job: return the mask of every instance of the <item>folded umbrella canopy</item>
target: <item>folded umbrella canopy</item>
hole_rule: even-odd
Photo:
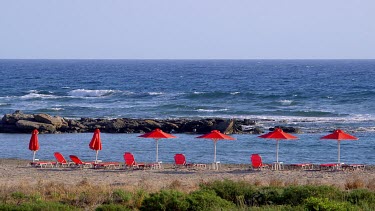
[[[148,133],[146,133],[142,135],[138,136],[139,137],[147,138],[151,138],[155,140],[156,144],[156,162],[158,162],[158,140],[164,138],[175,138],[177,137],[170,134],[164,132],[160,129],[156,129]]]
[[[321,139],[326,139],[337,140],[338,144],[338,163],[340,163],[340,141],[345,140],[358,140],[358,138],[349,134],[348,134],[343,131],[339,129],[337,129],[332,133],[328,135],[321,137]]]
[[[95,163],[97,163],[98,159],[98,151],[101,150],[102,150],[102,145],[100,135],[100,131],[99,129],[95,129],[91,142],[89,144],[90,149],[95,150],[96,152],[96,156]]]
[[[275,130],[269,133],[259,136],[258,137],[262,138],[271,139],[275,139],[276,141],[276,161],[278,164],[278,160],[279,142],[280,140],[297,139],[297,137],[287,133],[283,132],[283,130],[279,128],[276,128]]]
[[[37,129],[35,129],[32,131],[32,135],[30,139],[29,146],[29,150],[33,151],[33,162],[35,162],[35,157],[36,151],[38,151],[40,147],[39,146],[38,137],[38,133],[39,133]]]
[[[220,131],[216,130],[212,130],[211,132],[197,137],[195,138],[202,138],[209,139],[213,140],[214,144],[214,163],[216,163],[216,144],[218,140],[234,140],[236,139],[232,137],[221,133]]]

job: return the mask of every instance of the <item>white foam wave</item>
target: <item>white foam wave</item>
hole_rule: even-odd
[[[149,95],[161,95],[165,93],[162,92],[148,92]]]
[[[338,123],[336,122],[345,123],[369,122],[375,122],[375,116],[371,115],[353,115],[345,117],[306,117],[292,116],[288,116],[256,115],[220,115],[220,117],[225,118],[251,119],[258,120],[266,121],[268,120],[277,122],[300,123],[316,122],[317,123]]]
[[[240,94],[240,92],[232,92],[229,94],[234,95]]]
[[[215,112],[226,111],[229,109],[197,109],[198,112]]]
[[[68,95],[75,97],[98,97],[107,96],[112,94],[116,92],[115,90],[93,90],[79,89],[75,89],[77,90],[73,90],[67,93],[70,94]]]
[[[294,100],[281,100],[277,102],[281,103],[281,105],[291,105],[293,101]]]
[[[49,108],[49,110],[58,111],[65,110],[63,108],[59,108],[55,107],[57,108],[52,107],[54,108]]]
[[[32,93],[30,93],[26,95],[19,97],[22,99],[30,99],[37,98],[52,99],[58,98],[58,96],[46,94]]]

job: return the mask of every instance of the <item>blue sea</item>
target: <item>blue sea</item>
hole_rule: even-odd
[[[359,141],[342,142],[341,152],[343,162],[375,163],[375,60],[0,60],[1,87],[0,98],[0,114],[12,113],[16,110],[21,110],[25,113],[46,113],[71,118],[89,117],[100,118],[184,118],[219,117],[258,120],[260,125],[265,128],[277,125],[300,127],[304,133],[300,135],[298,141],[285,141],[280,144],[280,159],[289,161],[334,162],[337,158],[337,145],[335,141],[320,141],[319,137],[328,133],[335,128],[341,128],[359,137]],[[253,135],[235,135],[238,141],[218,143],[218,159],[225,162],[238,163],[249,163],[249,154],[256,153],[264,154],[265,159],[271,161],[275,159],[275,142],[260,139]],[[139,159],[153,161],[155,146],[151,140],[137,138],[137,134],[103,134],[104,146],[99,155],[112,160],[122,160],[123,151],[132,151],[138,153]],[[41,158],[53,159],[52,151],[61,151],[66,154],[75,153],[89,159],[93,152],[86,147],[91,138],[91,134],[52,134],[40,135],[41,149],[38,153]],[[173,153],[183,152],[196,162],[210,161],[213,153],[213,144],[206,141],[196,140],[193,135],[178,134],[179,138],[160,142],[160,156],[163,161],[173,161]],[[2,158],[30,158],[32,153],[26,149],[29,135],[17,134],[0,134],[0,149],[10,149],[0,154]]]

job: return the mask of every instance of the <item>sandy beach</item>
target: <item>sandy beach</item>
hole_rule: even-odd
[[[82,183],[88,183],[92,185],[119,187],[131,190],[142,189],[152,192],[165,188],[176,187],[181,191],[188,192],[196,190],[200,183],[227,179],[235,181],[244,181],[259,186],[271,186],[306,185],[332,185],[344,189],[347,184],[355,182],[359,183],[368,188],[375,189],[375,166],[368,166],[364,171],[330,171],[308,170],[291,170],[273,171],[268,169],[259,171],[250,169],[248,164],[239,165],[231,164],[222,165],[219,171],[204,169],[180,169],[176,171],[171,164],[163,164],[164,169],[158,170],[135,170],[113,169],[84,169],[67,167],[63,168],[37,168],[28,166],[29,161],[24,160],[4,159],[0,159],[0,186],[10,188],[15,187],[20,185],[37,186],[41,184],[52,184],[50,183],[72,186]]]

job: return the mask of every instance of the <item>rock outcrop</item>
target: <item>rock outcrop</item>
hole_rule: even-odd
[[[69,119],[57,116],[52,116],[48,114],[25,114],[20,111],[17,111],[12,114],[5,114],[0,123],[0,133],[30,133],[34,129],[38,129],[40,133],[73,133],[92,132],[97,128],[106,133],[143,133],[148,132],[156,128],[159,128],[166,132],[181,133],[197,133],[201,134],[210,132],[212,130],[219,130],[224,133],[229,134],[257,134],[264,133],[264,129],[257,124],[258,121],[246,119],[242,120],[234,119],[215,118],[195,119],[131,119],[127,118],[107,119],[82,118],[80,119]],[[300,129],[291,127],[281,127],[287,132],[296,133],[301,133]],[[245,125],[247,130],[243,129]]]

